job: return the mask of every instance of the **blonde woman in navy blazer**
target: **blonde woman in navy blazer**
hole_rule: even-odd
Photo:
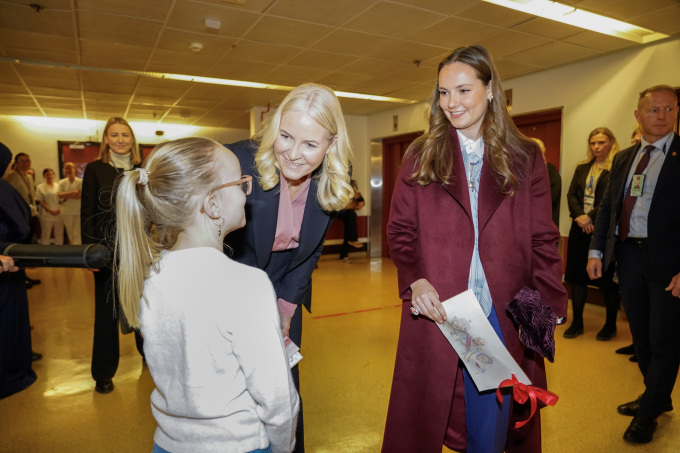
[[[572,222],[570,230],[567,250],[566,267],[564,280],[572,286],[572,309],[573,317],[571,325],[564,333],[564,338],[574,338],[584,333],[583,313],[587,297],[587,286],[596,286],[600,288],[606,305],[606,316],[604,325],[595,338],[601,341],[607,341],[616,336],[616,319],[620,303],[619,288],[613,280],[615,265],[600,279],[594,280],[589,279],[586,269],[589,247],[599,206],[609,181],[609,172],[614,157],[619,151],[619,145],[612,131],[605,127],[599,127],[590,132],[588,137],[587,160],[577,166],[567,194],[567,199]],[[586,199],[590,202],[586,206]]]
[[[246,201],[246,227],[229,234],[226,239],[226,252],[237,261],[265,270],[272,281],[277,296],[283,334],[300,346],[302,327],[302,304],[311,312],[311,275],[321,254],[325,236],[335,212],[343,209],[354,194],[350,181],[351,148],[343,115],[339,102],[333,91],[323,85],[305,84],[293,90],[284,100],[259,137],[226,146],[238,157],[244,175],[249,174],[257,181]],[[279,231],[279,207],[287,205],[280,195],[287,194],[291,197],[291,205],[303,193],[307,194],[299,232],[291,241],[296,243],[282,249],[275,237]],[[304,451],[302,404],[298,420],[296,452]],[[296,366],[292,371],[295,383],[299,391],[299,374]]]

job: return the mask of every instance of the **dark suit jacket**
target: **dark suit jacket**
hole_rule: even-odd
[[[480,256],[507,349],[537,387],[547,387],[543,359],[520,343],[517,327],[506,311],[507,305],[524,286],[539,290],[543,304],[550,306],[559,318],[567,315],[567,294],[561,281],[562,267],[556,244],[560,235],[552,221],[550,191],[547,168],[537,147],[524,172],[525,176],[513,197],[503,196],[485,155],[481,174],[478,215]],[[453,180],[447,185],[433,183],[423,187],[408,180],[414,169],[412,158],[404,161],[395,185],[387,231],[390,254],[398,270],[399,295],[406,300],[411,298],[410,284],[425,277],[436,289],[442,301],[467,290],[475,235],[464,165],[455,130],[452,135]],[[459,358],[433,321],[410,316],[407,301],[402,310],[402,319],[383,452],[440,452],[453,403],[452,419],[457,423],[455,431],[462,440],[456,449],[465,449],[465,429],[462,379],[457,381]],[[515,447],[508,450],[528,453],[540,450],[540,422],[533,420],[519,431],[510,431],[507,445]],[[419,414],[421,424],[413,424],[410,414]]]
[[[648,245],[651,258],[652,256],[650,274],[659,278],[661,282],[669,282],[673,276],[680,272],[680,137],[675,133],[665,158],[654,192],[648,216]],[[612,259],[617,239],[615,233],[624,198],[624,192],[629,172],[641,145],[637,144],[617,154],[614,159],[610,173],[610,180],[602,200],[589,249],[603,252],[603,271],[607,268]]]
[[[584,214],[584,196],[586,183],[593,161],[577,165],[567,195],[567,199],[571,218],[574,219]],[[588,214],[594,223],[604,193],[609,180],[609,171],[603,170],[598,179],[595,191],[595,197],[592,211]]]
[[[99,243],[106,245],[112,249],[116,223],[115,208],[115,195],[116,182],[124,171],[100,160],[96,160],[87,164],[83,178],[81,204],[81,220],[82,240],[83,244]]]
[[[560,204],[562,189],[562,183],[560,174],[556,167],[551,163],[547,163],[546,166],[548,171],[552,204],[552,216],[553,222],[559,228]]]
[[[575,221],[576,218],[584,214],[584,197],[586,182],[594,161],[590,161],[577,166],[567,194],[567,198],[570,216],[573,220],[570,227],[565,274],[564,278],[566,282],[573,284],[589,283],[586,267],[591,234],[585,234]],[[596,186],[593,209],[588,214],[592,221],[595,221],[600,204],[609,181],[609,174],[608,170],[602,170]]]
[[[268,269],[275,237],[279,203],[279,186],[265,192],[257,182],[258,175],[255,166],[254,157],[257,147],[255,142],[248,140],[226,145],[240,161],[242,175],[253,175],[253,189],[246,202],[246,223],[245,227],[230,233],[224,242],[233,249],[233,254],[227,253],[236,261],[265,270],[271,278],[275,270]],[[311,275],[321,254],[326,233],[331,223],[332,215],[322,210],[317,201],[317,181],[313,177],[309,190],[300,233],[299,247],[291,251],[292,257],[282,278],[272,279],[277,296],[289,302],[305,306],[311,313]]]

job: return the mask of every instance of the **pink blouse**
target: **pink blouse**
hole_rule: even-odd
[[[311,178],[307,178],[296,198],[291,200],[288,184],[285,178],[281,177],[278,216],[274,243],[271,251],[280,251],[297,248],[299,245],[299,236],[311,180]],[[280,313],[285,314],[292,317],[298,305],[279,298],[277,304]]]

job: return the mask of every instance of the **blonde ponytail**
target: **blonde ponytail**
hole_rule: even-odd
[[[223,165],[218,164],[215,158],[217,150],[224,148],[215,141],[205,138],[186,138],[163,143],[155,148],[146,160],[142,168],[125,172],[119,183],[116,204],[117,223],[114,260],[114,271],[117,277],[120,304],[131,327],[140,328],[140,304],[143,292],[144,281],[149,275],[151,268],[157,266],[161,251],[173,249],[180,232],[185,229],[191,217],[186,214],[195,208],[195,195],[208,193],[220,185],[220,175]]]

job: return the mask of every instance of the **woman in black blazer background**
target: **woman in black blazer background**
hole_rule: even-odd
[[[619,150],[618,142],[612,132],[607,127],[600,127],[593,130],[588,136],[587,160],[576,167],[567,195],[567,199],[572,223],[569,235],[565,276],[565,281],[571,284],[573,317],[571,325],[564,333],[564,338],[574,338],[584,333],[583,312],[587,297],[587,285],[598,286],[602,292],[606,303],[606,318],[604,327],[599,331],[596,338],[602,341],[608,341],[616,335],[616,318],[620,302],[618,285],[613,282],[615,266],[610,266],[608,271],[600,280],[589,280],[586,270],[588,251],[595,220],[602,197],[609,180],[609,171],[614,156]]]
[[[283,336],[289,336],[294,343],[301,346],[302,324],[302,304],[311,312],[311,275],[321,254],[325,236],[335,212],[343,210],[355,193],[350,182],[351,149],[344,119],[339,102],[333,91],[323,85],[304,84],[290,92],[257,138],[226,145],[239,158],[243,175],[249,174],[257,181],[246,201],[246,226],[226,236],[227,253],[235,260],[265,270],[272,281],[276,292]],[[296,436],[296,452],[304,452],[302,407],[301,403]],[[299,373],[296,365],[291,372],[299,392]]]
[[[115,186],[123,171],[138,167],[142,161],[138,145],[134,133],[126,120],[118,117],[111,117],[105,125],[98,158],[86,166],[83,178],[81,201],[81,231],[83,244],[97,243],[102,244],[113,250],[113,242],[115,238]],[[94,272],[95,288],[95,318],[91,373],[96,383],[95,390],[100,393],[110,393],[114,388],[112,380],[117,370],[119,361],[119,335],[118,331],[119,319],[123,333],[129,333],[133,330],[127,326],[123,313],[118,304],[118,298],[114,291],[112,267],[108,266]],[[142,338],[135,330],[137,348],[142,354]]]

